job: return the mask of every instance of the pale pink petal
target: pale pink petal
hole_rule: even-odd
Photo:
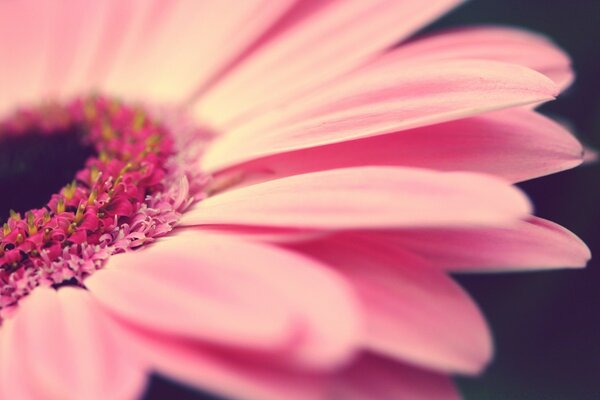
[[[28,372],[25,368],[25,361],[20,353],[20,348],[17,344],[19,339],[15,337],[13,320],[5,320],[0,330],[0,399],[7,399],[37,400],[33,390]]]
[[[268,109],[284,100],[291,99],[361,64],[374,55],[382,52],[458,4],[461,0],[432,0],[424,2],[417,2],[410,0],[375,0],[371,1],[357,0],[313,0],[300,2],[299,6],[272,38],[229,74],[219,85],[203,95],[196,107],[196,114],[203,120],[220,127],[237,119]]]
[[[51,31],[46,58],[48,62],[43,81],[44,90],[52,96],[68,97],[98,91],[102,83],[110,71],[122,58],[136,54],[133,44],[140,35],[145,36],[146,40],[152,40],[152,36],[160,22],[161,16],[167,12],[170,3],[153,0],[134,0],[130,1],[108,0],[99,0],[92,2],[83,2],[76,0],[58,0],[54,4],[51,21]],[[117,91],[111,94],[122,94]]]
[[[152,1],[147,12],[136,28],[137,33],[131,37],[108,79],[103,86],[104,90],[131,98],[168,102],[182,102],[198,88],[209,80],[259,37],[284,12],[289,8],[293,0],[270,1],[266,0],[254,0],[237,2],[202,0]]]
[[[160,242],[147,250],[112,257],[106,269],[98,272],[86,280],[86,285],[99,299],[102,304],[117,315],[150,329],[169,334],[204,340],[225,345],[242,346],[257,350],[290,350],[292,362],[312,366],[328,367],[346,361],[356,346],[360,332],[359,312],[353,294],[342,279],[322,264],[300,255],[271,246],[245,241],[229,236],[204,234],[197,232],[186,233]]]
[[[470,171],[491,174],[515,182],[553,173],[576,166],[582,162],[582,146],[563,126],[531,110],[513,109],[489,113],[479,116],[400,132],[277,154],[238,165],[227,171],[226,175],[243,175],[245,182],[266,180],[313,171],[367,165],[395,165],[427,168],[448,171]]]
[[[202,232],[222,234],[234,232],[237,238],[247,238],[272,243],[291,243],[309,241],[328,235],[328,233],[319,230],[311,229],[300,229],[260,226],[217,225],[202,226]],[[194,230],[198,228],[190,225],[190,227],[180,227],[177,231]]]
[[[436,33],[402,45],[379,59],[375,63],[396,62],[400,60],[418,59],[425,61],[435,62],[446,59],[483,59],[501,61],[525,66],[537,71],[549,77],[563,88],[569,85],[573,79],[573,73],[569,57],[549,39],[541,35],[521,29],[503,27],[485,26],[457,29]]]
[[[559,225],[539,218],[532,217],[513,226],[493,228],[452,230],[453,229],[413,230],[392,233],[382,233],[378,238],[383,241],[389,241],[402,248],[407,249],[424,257],[435,265],[449,270],[460,271],[496,272],[514,270],[529,270],[555,268],[584,267],[591,257],[589,249],[578,237]]]
[[[273,366],[255,355],[248,355],[220,352],[210,347],[173,337],[166,337],[131,327],[125,327],[122,334],[129,344],[159,373],[196,388],[235,399],[288,400],[328,400],[326,396],[323,376],[302,371],[289,370],[279,365]]]
[[[332,398],[348,400],[388,400],[392,399],[411,400],[459,400],[460,396],[452,381],[449,377],[422,370],[417,369],[372,355],[366,355],[338,378],[338,382]]]
[[[523,194],[503,181],[488,176],[469,173],[444,173],[411,168],[387,167],[357,167],[310,173],[273,180],[228,191],[203,200],[185,213],[180,222],[184,225],[222,224],[327,229],[419,227],[436,226],[461,226],[495,224],[506,224],[528,214],[530,210],[529,203]]]
[[[9,376],[23,374],[19,382],[27,381],[27,391],[39,398],[68,399],[130,399],[140,395],[144,388],[145,374],[126,347],[119,341],[99,308],[87,293],[81,289],[67,288],[60,289],[58,293],[54,289],[38,288],[21,303],[8,339],[9,343],[4,344],[9,347],[16,364],[10,364],[11,368],[19,368]],[[13,387],[5,390],[9,393],[17,393],[26,389]],[[17,383],[3,382],[12,386]]]
[[[80,95],[95,90],[123,51],[125,43],[131,41],[141,29],[154,7],[152,1],[140,1],[99,0],[92,2],[84,2],[73,0],[43,1],[24,0],[0,2],[0,58],[12,61],[0,64],[0,113],[5,106],[11,108],[26,102],[48,100],[57,100],[56,96]]]
[[[539,73],[524,67],[492,61],[463,60],[445,60],[434,63],[409,63],[390,68],[387,64],[379,68],[375,66],[335,85],[330,90],[320,91],[283,109],[278,108],[251,123],[246,124],[215,141],[209,148],[202,162],[203,168],[208,171],[214,171],[262,156],[283,152],[383,134],[459,119],[490,111],[549,100],[556,94],[557,90],[553,82]]]
[[[384,355],[442,372],[478,373],[490,360],[492,353],[490,333],[480,312],[468,295],[445,273],[397,247],[371,239],[365,234],[342,234],[341,236],[296,246],[296,248],[333,266],[349,278],[356,288],[364,304],[367,328],[364,340],[367,348]]]
[[[98,45],[105,25],[108,24],[113,25],[114,21],[107,21],[110,1],[102,0],[91,2],[82,2],[78,0],[58,0],[51,3],[54,6],[48,16],[50,20],[50,31],[48,39],[48,49],[45,55],[47,63],[41,84],[45,95],[57,97],[76,94],[80,95],[84,92],[91,89],[84,73],[90,63]]]
[[[47,17],[52,11],[52,2],[40,2],[36,0],[24,0],[22,1],[0,1],[0,61],[0,115],[14,107],[33,100],[40,100],[43,94],[41,90],[41,81],[46,62],[46,57],[45,53],[48,46],[48,39],[50,28],[50,21]]]
[[[87,53],[78,56],[81,60],[82,65],[78,67],[74,85],[86,89],[99,90],[100,86],[120,58],[131,50],[127,45],[134,41],[141,31],[150,39],[151,35],[150,27],[156,22],[157,18],[152,16],[164,11],[155,0],[134,0],[130,1],[108,0],[99,0],[94,3],[102,6],[104,21],[101,25],[99,34],[94,45],[86,44]],[[160,6],[167,7],[167,2],[161,2]]]
[[[253,348],[279,348],[287,346],[293,339],[293,319],[286,307],[275,301],[275,295],[248,273],[232,269],[228,263],[213,265],[204,260],[200,252],[191,252],[186,249],[179,254],[162,248],[162,243],[142,252],[113,256],[109,262],[109,268],[98,272],[86,280],[86,285],[106,308],[119,316],[160,332],[239,346],[249,346]]]

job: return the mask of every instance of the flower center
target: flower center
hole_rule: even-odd
[[[1,205],[11,210],[0,232],[0,323],[26,294],[39,285],[83,284],[83,278],[102,267],[110,255],[138,247],[171,230],[180,216],[179,211],[191,202],[190,181],[196,179],[174,160],[177,150],[167,128],[153,119],[140,107],[130,106],[101,96],[73,100],[65,105],[46,105],[17,112],[0,124],[0,183],[4,188]]]
[[[0,187],[4,188],[0,201],[0,210],[5,212],[4,218],[9,215],[8,210],[23,212],[47,203],[53,193],[57,192],[64,184],[72,179],[77,171],[83,167],[86,160],[95,154],[94,147],[82,140],[83,133],[78,126],[72,126],[62,130],[58,130],[50,135],[44,135],[34,130],[19,133],[6,129],[0,128]]]

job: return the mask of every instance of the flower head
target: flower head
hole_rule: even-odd
[[[457,398],[449,374],[477,374],[493,356],[490,334],[476,305],[447,274],[451,271],[484,271],[585,266],[590,251],[573,234],[552,223],[532,216],[528,198],[511,184],[576,166],[582,161],[582,146],[561,126],[531,108],[554,97],[573,80],[568,58],[547,39],[525,31],[493,27],[471,28],[409,39],[416,30],[456,5],[458,1],[261,1],[94,2],[21,0],[0,3],[0,55],[8,61],[1,64],[0,180],[21,197],[6,196],[6,219],[0,234],[0,398],[136,398],[143,392],[148,373],[154,371],[195,386],[238,398],[297,399]],[[40,158],[18,155],[51,142],[71,153],[63,159],[82,162],[65,182],[35,181],[43,200],[30,206],[29,180],[51,168],[21,168]]]

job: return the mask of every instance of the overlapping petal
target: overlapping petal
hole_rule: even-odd
[[[280,153],[243,163],[227,170],[224,175],[244,174],[245,182],[268,180],[308,172],[366,165],[395,165],[449,171],[471,171],[495,175],[514,182],[533,178],[571,168],[582,162],[583,148],[576,138],[561,125],[531,110],[509,109],[444,123],[378,136]]]
[[[267,245],[243,241],[234,237],[192,232],[157,243],[151,249],[111,258],[106,269],[98,272],[86,280],[86,285],[105,307],[115,314],[145,328],[166,334],[173,335],[241,348],[270,351],[288,351],[291,362],[300,364],[326,367],[342,363],[350,357],[358,344],[360,333],[360,313],[353,293],[344,280],[321,264],[303,256]],[[311,289],[311,295],[307,297],[306,289]]]
[[[434,63],[377,68],[360,73],[355,79],[350,78],[331,90],[319,92],[307,99],[290,104],[287,108],[274,110],[256,121],[246,124],[215,141],[202,159],[202,168],[211,172],[259,157],[277,153],[395,132],[468,117],[490,111],[550,100],[558,92],[555,84],[543,75],[524,67],[494,61],[446,60]]]
[[[389,63],[406,62],[410,60],[417,60],[431,62],[447,59],[476,59],[493,60],[507,62],[528,67],[549,77],[563,89],[573,81],[573,73],[569,56],[549,39],[539,34],[521,29],[496,26],[480,26],[439,32],[430,35],[404,44],[378,59],[374,63]]]
[[[180,222],[183,225],[241,225],[330,229],[419,227],[434,226],[462,226],[494,224],[506,224],[528,214],[530,209],[527,199],[517,190],[511,187],[503,181],[482,175],[466,173],[442,173],[411,168],[385,167],[358,167],[304,174],[265,182],[228,191],[208,198],[197,204],[184,215]]]
[[[408,0],[374,0],[370,1],[356,0],[310,0],[299,2],[289,15],[275,27],[275,32],[263,46],[228,75],[212,90],[203,94],[195,108],[200,119],[219,128],[255,113],[264,112],[281,101],[296,99],[298,95],[356,67],[375,55],[382,52],[450,9],[461,3],[461,0],[434,0],[423,2],[416,2]]]
[[[140,395],[144,388],[145,372],[123,343],[119,341],[113,329],[89,294],[80,289],[62,288],[58,292],[53,289],[37,288],[20,306],[19,313],[2,332],[2,393],[6,398],[107,399],[128,399]]]
[[[187,341],[177,337],[165,337],[158,334],[128,327],[122,336],[132,348],[158,372],[196,388],[215,392],[235,399],[246,400],[262,399],[267,400],[303,400],[307,399],[328,400],[325,376],[300,370],[288,369],[280,365],[270,365],[268,361],[254,354],[248,355],[219,352],[212,348],[201,343]]]
[[[85,287],[35,288],[0,329],[0,398],[29,399],[46,398],[127,399],[141,395],[147,367],[195,386],[243,399],[456,399],[458,395],[446,373],[479,373],[493,355],[490,334],[476,306],[446,272],[581,267],[590,259],[589,248],[564,228],[532,216],[528,198],[509,184],[573,167],[582,161],[582,147],[565,128],[528,108],[552,99],[573,80],[569,58],[546,38],[522,30],[482,27],[451,31],[406,41],[425,24],[462,2],[458,0],[360,0],[134,1],[100,0],[89,4],[73,0],[0,2],[0,58],[11,60],[0,64],[0,114],[23,103],[81,94],[98,88],[120,97],[181,108],[221,134],[196,163],[209,183],[200,201],[184,214],[176,233],[143,250],[110,257],[106,267],[85,279]]]
[[[480,229],[458,229],[410,230],[393,233],[386,232],[379,235],[378,239],[420,255],[436,266],[455,271],[497,272],[501,271],[546,269],[550,268],[583,267],[590,258],[590,250],[577,236],[557,224],[540,218],[532,217],[511,226]]]
[[[294,246],[299,250],[328,263],[344,274],[356,288],[364,305],[366,318],[365,347],[383,355],[444,372],[478,373],[487,363],[492,355],[491,337],[483,318],[474,303],[460,287],[441,271],[428,265],[426,259],[420,259],[396,246],[391,246],[383,240],[371,239],[368,234],[353,233],[340,235]]]
[[[124,48],[103,85],[105,90],[128,98],[150,100],[180,104],[198,88],[213,78],[256,40],[292,5],[293,0],[272,1],[258,0],[250,0],[241,2],[196,0],[183,0],[175,2],[152,1],[146,6],[135,25],[128,34]]]

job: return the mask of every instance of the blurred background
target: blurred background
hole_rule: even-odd
[[[473,296],[486,314],[495,338],[496,356],[492,364],[482,376],[474,379],[458,378],[459,387],[466,400],[600,400],[600,163],[524,183],[520,185],[532,198],[539,216],[553,220],[575,232],[590,246],[595,258],[586,270],[568,270],[552,272],[462,276],[456,277]],[[425,30],[428,31],[449,27],[488,23],[520,26],[548,35],[572,56],[577,77],[575,84],[556,101],[543,106],[543,112],[570,121],[578,137],[587,145],[600,150],[600,0],[472,0]],[[187,390],[160,378],[155,378],[146,399],[217,399]]]

